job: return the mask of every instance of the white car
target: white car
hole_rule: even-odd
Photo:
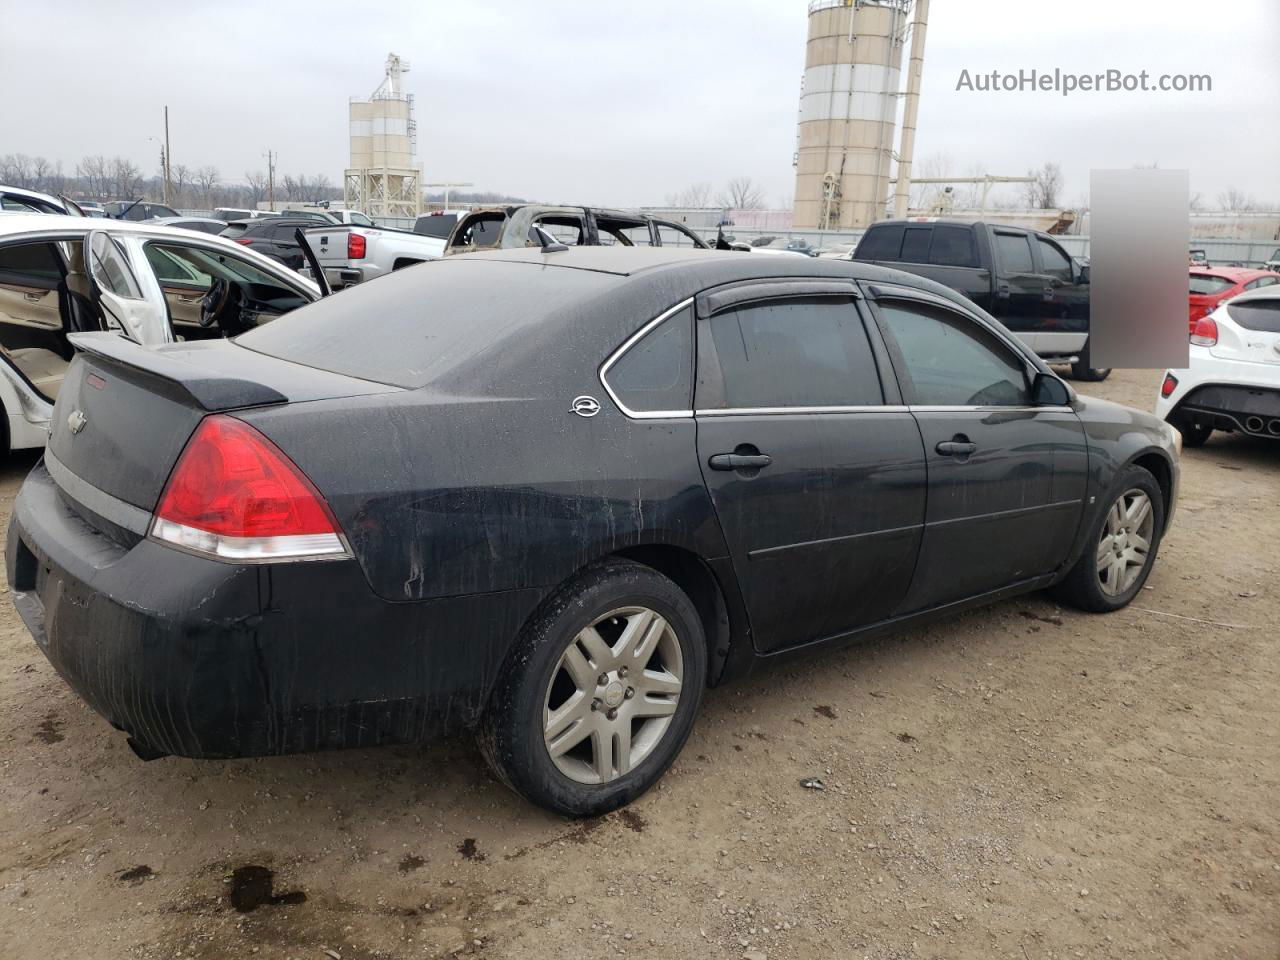
[[[1189,366],[1185,369],[1169,369],[1164,376],[1154,412],[1180,430],[1186,446],[1202,445],[1214,430],[1234,431],[1254,436],[1280,439],[1280,284],[1248,291],[1225,302],[1197,323],[1191,335]]]
[[[68,198],[11,186],[0,185],[0,212],[59,214],[78,216],[86,215],[80,206]]]
[[[296,272],[263,255],[221,237],[184,229],[133,222],[44,214],[13,213],[0,217],[0,420],[0,452],[44,446],[55,401],[74,350],[67,334],[108,329],[148,345],[237,334],[321,297],[322,289]]]

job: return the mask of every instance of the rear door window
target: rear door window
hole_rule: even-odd
[[[997,252],[1003,270],[1007,273],[1034,273],[1034,264],[1028,237],[1024,234],[997,232],[995,236]]]
[[[925,227],[907,227],[905,234],[899,260],[906,263],[929,263],[929,254],[933,228],[925,225]]]
[[[898,261],[902,245],[905,228],[901,223],[882,226],[872,226],[863,237],[856,250],[856,259],[863,260]]]
[[[871,347],[852,300],[825,298],[798,298],[751,303],[713,315],[707,323],[723,379],[723,408],[736,409],[787,407],[829,407],[881,405],[884,397]]]
[[[973,230],[967,227],[955,225],[939,224],[934,227],[929,253],[929,263],[936,265],[967,267],[979,267],[977,249]]]
[[[675,224],[659,222],[655,224],[660,245],[665,246],[684,247],[695,248],[699,246],[699,240],[689,231]]]
[[[683,412],[691,409],[692,373],[692,327],[693,309],[691,305],[667,318],[633,345],[604,371],[602,377],[607,387],[627,413]]]
[[[58,286],[62,278],[61,260],[54,244],[49,242],[11,244],[0,248],[0,284],[22,285],[52,289]]]

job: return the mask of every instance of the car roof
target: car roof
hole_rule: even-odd
[[[758,256],[741,251],[718,251],[690,247],[610,246],[582,245],[559,251],[546,252],[536,247],[509,249],[484,249],[450,256],[436,262],[465,261],[483,261],[517,263],[591,271],[623,277],[649,276],[659,274],[674,281],[687,281],[694,286],[706,288],[724,283],[761,278],[838,278],[902,284],[933,292],[962,304],[967,302],[949,288],[923,277],[884,267],[855,261],[814,258],[803,255],[785,256]],[[430,272],[425,270],[419,274],[426,280]]]
[[[1190,273],[1203,276],[1216,276],[1237,281],[1250,280],[1273,273],[1272,271],[1250,268],[1228,267],[1190,267]]]

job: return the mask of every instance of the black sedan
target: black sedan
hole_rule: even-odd
[[[300,270],[305,262],[305,255],[296,238],[296,230],[316,227],[316,218],[280,217],[255,218],[233,221],[222,230],[221,235],[276,260],[293,269]]]
[[[704,688],[800,650],[835,645],[1042,587],[1092,612],[1125,606],[1145,584],[1172,513],[1178,481],[1178,433],[1146,413],[1079,396],[988,316],[940,284],[875,266],[808,258],[769,258],[671,248],[589,248],[482,253],[437,261],[308,305],[240,337],[143,348],[109,334],[83,334],[57,402],[48,450],[15,500],[7,556],[11,595],[40,647],[71,686],[146,756],[231,757],[418,740],[443,731],[472,728],[497,773],[526,798],[580,816],[625,804],[657,780],[687,740]]]

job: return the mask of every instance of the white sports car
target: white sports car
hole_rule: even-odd
[[[0,430],[0,452],[45,445],[53,406],[74,349],[66,338],[69,333],[111,329],[144,345],[234,335],[321,297],[321,289],[298,273],[269,258],[229,240],[184,229],[93,218],[42,214],[10,213],[0,217]]]
[[[1190,337],[1189,367],[1166,371],[1154,412],[1182,431],[1185,446],[1202,445],[1214,430],[1237,431],[1254,436],[1280,439],[1280,284],[1245,292],[1227,301],[1197,323]]]

